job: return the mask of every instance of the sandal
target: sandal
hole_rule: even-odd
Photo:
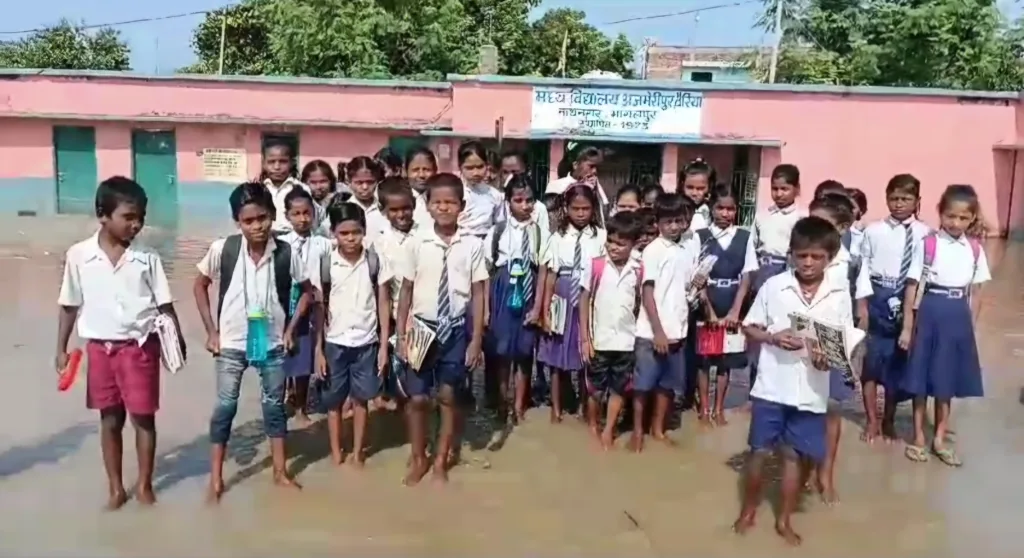
[[[963,464],[955,450],[947,447],[937,448],[933,445],[930,452],[937,457],[942,463],[950,467],[961,467]]]
[[[928,453],[924,447],[908,444],[905,448],[904,454],[906,458],[914,462],[923,463],[929,461],[929,457]]]

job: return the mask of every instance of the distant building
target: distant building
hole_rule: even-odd
[[[711,82],[748,83],[758,81],[759,69],[767,65],[770,55],[770,49],[766,47],[717,47],[652,45],[647,52],[647,79],[679,80],[693,82]]]

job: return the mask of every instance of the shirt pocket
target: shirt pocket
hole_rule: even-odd
[[[448,279],[452,292],[469,298],[471,291],[471,275],[470,254],[453,251],[449,254],[448,267]]]

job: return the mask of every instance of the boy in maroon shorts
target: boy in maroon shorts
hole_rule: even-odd
[[[122,478],[123,428],[129,416],[135,429],[139,476],[135,492],[140,504],[155,504],[152,483],[156,444],[155,415],[159,405],[160,346],[153,325],[158,314],[167,313],[177,323],[167,279],[159,255],[150,249],[134,244],[133,240],[143,227],[148,199],[142,187],[130,179],[117,176],[102,182],[97,189],[95,208],[101,227],[95,235],[74,245],[67,251],[58,303],[60,307],[55,366],[59,374],[68,362],[67,348],[72,329],[77,320],[77,334],[84,342],[88,360],[86,407],[100,411],[102,453],[110,491],[107,509],[118,509],[126,503],[127,495]]]

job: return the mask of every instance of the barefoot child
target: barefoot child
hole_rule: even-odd
[[[316,206],[310,194],[300,187],[294,187],[283,200],[286,215],[292,231],[278,237],[281,242],[287,242],[306,268],[305,277],[317,277],[323,260],[332,250],[331,240],[312,234],[316,210]],[[313,423],[307,413],[310,378],[313,371],[316,342],[312,336],[312,317],[309,316],[300,321],[296,331],[296,343],[294,352],[285,357],[284,368],[292,387],[289,401],[294,411],[296,426],[303,429]],[[292,285],[289,311],[289,315],[295,315],[297,303],[301,294],[301,286],[296,283]],[[318,289],[314,293],[314,300],[322,300],[322,291]]]
[[[645,408],[653,402],[651,434],[655,439],[671,443],[665,431],[668,412],[674,394],[683,392],[685,371],[685,347],[689,318],[689,306],[686,287],[692,279],[695,261],[679,244],[682,233],[690,224],[692,206],[680,194],[672,193],[660,195],[655,204],[655,210],[660,236],[648,245],[642,254],[642,264],[645,271],[641,296],[642,303],[637,323],[635,347],[636,359],[636,372],[633,382],[633,431],[629,445],[630,451],[641,452],[643,447]]]
[[[347,163],[346,170],[352,195],[349,201],[357,204],[364,212],[366,223],[366,245],[372,244],[375,239],[387,229],[389,225],[387,220],[383,215],[377,199],[377,187],[386,176],[385,169],[379,161],[365,156],[357,156]]]
[[[58,303],[60,307],[55,367],[59,375],[67,365],[70,334],[77,323],[77,335],[84,341],[87,358],[87,408],[99,411],[101,426],[101,450],[108,480],[109,496],[106,509],[119,509],[128,499],[122,477],[123,445],[122,431],[129,416],[134,427],[138,469],[136,497],[143,505],[156,503],[152,483],[156,443],[155,416],[159,406],[160,345],[154,330],[154,321],[160,313],[167,314],[177,323],[171,295],[160,257],[157,253],[133,242],[143,226],[147,207],[147,198],[142,186],[131,180],[118,176],[103,181],[97,188],[95,206],[101,229],[94,235],[67,250]]]
[[[716,182],[716,171],[703,159],[698,157],[687,164],[683,169],[680,186],[683,195],[692,200],[696,207],[689,231],[697,231],[707,228],[711,219],[709,206],[707,202],[711,188]]]
[[[413,222],[418,226],[428,227],[432,226],[425,196],[426,186],[427,181],[438,172],[438,167],[435,155],[429,148],[420,147],[408,152],[406,159],[406,175],[409,185],[412,189],[414,200]]]
[[[639,235],[639,223],[634,213],[622,212],[611,216],[607,222],[606,256],[600,256],[584,263],[581,275],[582,292],[579,315],[583,359],[587,365],[587,419],[592,434],[604,450],[612,449],[614,433],[627,391],[636,366],[635,347],[636,318],[640,305],[639,297],[642,280],[642,263],[631,256]],[[598,415],[602,401],[607,397],[608,401],[604,430],[599,430]]]
[[[750,451],[745,468],[742,509],[733,529],[742,535],[754,524],[761,497],[766,460],[772,451],[778,452],[783,462],[780,509],[775,522],[775,531],[791,545],[799,545],[802,539],[792,528],[791,517],[797,507],[802,487],[801,480],[809,473],[811,464],[822,462],[826,452],[826,415],[829,393],[828,362],[820,352],[804,355],[795,352],[804,350],[804,343],[791,329],[791,313],[843,326],[852,325],[851,303],[847,283],[834,284],[824,271],[840,247],[840,235],[828,221],[814,217],[807,217],[796,222],[792,229],[789,251],[793,262],[793,269],[768,279],[757,295],[744,322],[745,333],[760,346],[759,372],[751,392],[752,406],[748,440]]]
[[[211,475],[208,496],[210,503],[218,502],[224,490],[223,467],[227,445],[236,413],[243,373],[251,367],[259,372],[262,395],[261,400],[265,433],[270,440],[274,483],[280,486],[299,488],[287,473],[285,440],[287,429],[284,395],[287,374],[284,369],[285,356],[294,347],[294,333],[306,314],[313,296],[313,287],[307,275],[307,268],[288,243],[275,240],[270,233],[275,217],[275,208],[271,194],[261,183],[248,183],[238,186],[231,194],[229,200],[233,218],[242,233],[214,241],[199,265],[192,292],[207,335],[206,349],[215,357],[217,399],[210,422],[211,456]],[[208,289],[215,278],[218,282],[218,319],[213,320]],[[289,317],[293,284],[299,284],[301,291],[295,314]],[[314,336],[319,336],[321,324],[314,323]]]
[[[697,231],[701,244],[709,255],[718,257],[711,270],[703,295],[703,319],[708,326],[720,326],[731,330],[739,328],[742,324],[744,303],[747,299],[751,274],[757,270],[757,260],[753,245],[753,238],[749,231],[737,227],[738,198],[729,186],[719,185],[712,191],[708,204],[711,209],[711,222],[708,227]],[[747,356],[745,351],[700,357],[698,380],[701,421],[706,424],[725,425],[724,404],[731,370],[744,368],[747,364]],[[713,405],[709,391],[711,367],[716,369],[716,391]]]
[[[536,342],[535,326],[540,316],[541,297],[536,295],[543,287],[538,278],[541,247],[547,245],[550,233],[533,220],[534,208],[533,188],[523,174],[512,175],[504,191],[509,219],[498,223],[488,235],[484,243],[490,250],[485,254],[489,267],[494,270],[490,281],[491,297],[489,326],[485,337],[488,359],[493,363],[498,376],[498,418],[503,426],[508,415],[506,399],[510,377],[514,373],[515,388],[512,419],[518,421],[525,418],[526,403]]]
[[[578,309],[582,288],[580,272],[583,263],[604,254],[606,236],[596,213],[599,203],[593,188],[586,184],[575,184],[562,193],[565,216],[556,234],[552,236],[542,263],[547,267],[541,316],[548,334],[539,341],[537,361],[550,367],[551,423],[561,422],[564,401],[563,390],[572,386],[570,374],[582,370]],[[565,305],[564,323],[554,325],[550,320],[550,308],[553,303]]]
[[[979,240],[984,234],[977,193],[970,185],[951,185],[945,190],[938,205],[941,227],[916,243],[908,277],[909,284],[904,301],[905,317],[899,343],[901,348],[909,351],[906,373],[900,385],[901,389],[913,396],[914,441],[906,447],[905,454],[911,461],[926,462],[925,416],[928,396],[934,398],[934,436],[930,450],[942,463],[956,468],[963,463],[955,450],[947,444],[952,398],[983,397],[983,385],[973,324],[976,319],[981,285],[991,279],[986,256]]]
[[[419,370],[407,369],[403,383],[410,400],[406,406],[407,428],[411,446],[409,469],[404,481],[407,486],[417,484],[430,468],[426,453],[428,397],[436,385],[441,409],[441,424],[434,460],[433,475],[436,481],[445,482],[454,438],[464,417],[457,406],[458,390],[465,390],[467,370],[477,365],[481,359],[483,319],[474,320],[472,334],[468,333],[465,324],[468,313],[482,317],[485,283],[487,276],[483,243],[480,238],[462,233],[457,224],[464,200],[462,179],[449,173],[441,173],[429,179],[426,196],[433,223],[432,228],[419,228],[405,244],[405,250],[400,262],[403,281],[400,293],[397,326],[399,334],[398,342],[403,360],[408,361],[408,335],[414,318],[437,334]]]
[[[354,411],[352,464],[359,469],[363,466],[368,414],[368,402],[377,397],[381,387],[381,377],[386,373],[388,362],[387,344],[380,341],[390,336],[391,301],[387,287],[394,278],[387,260],[381,259],[373,249],[364,249],[365,215],[356,204],[347,202],[332,207],[329,212],[337,249],[331,250],[320,273],[329,320],[326,327],[323,346],[318,348],[318,354],[326,359],[318,364],[317,374],[328,383],[321,398],[328,411],[328,436],[333,461],[340,466],[345,460],[341,439],[342,405],[351,399]]]
[[[898,346],[898,337],[902,328],[904,291],[912,261],[913,247],[930,231],[929,227],[914,217],[920,202],[920,182],[909,173],[893,176],[886,187],[886,202],[891,216],[870,224],[865,229],[861,247],[862,257],[855,295],[857,299],[859,326],[868,332],[863,374],[863,400],[867,423],[861,439],[869,444],[881,436],[888,441],[895,441],[894,419],[899,396],[898,391],[906,363],[906,352]],[[880,384],[884,390],[883,416],[879,421],[877,406],[877,389]]]

